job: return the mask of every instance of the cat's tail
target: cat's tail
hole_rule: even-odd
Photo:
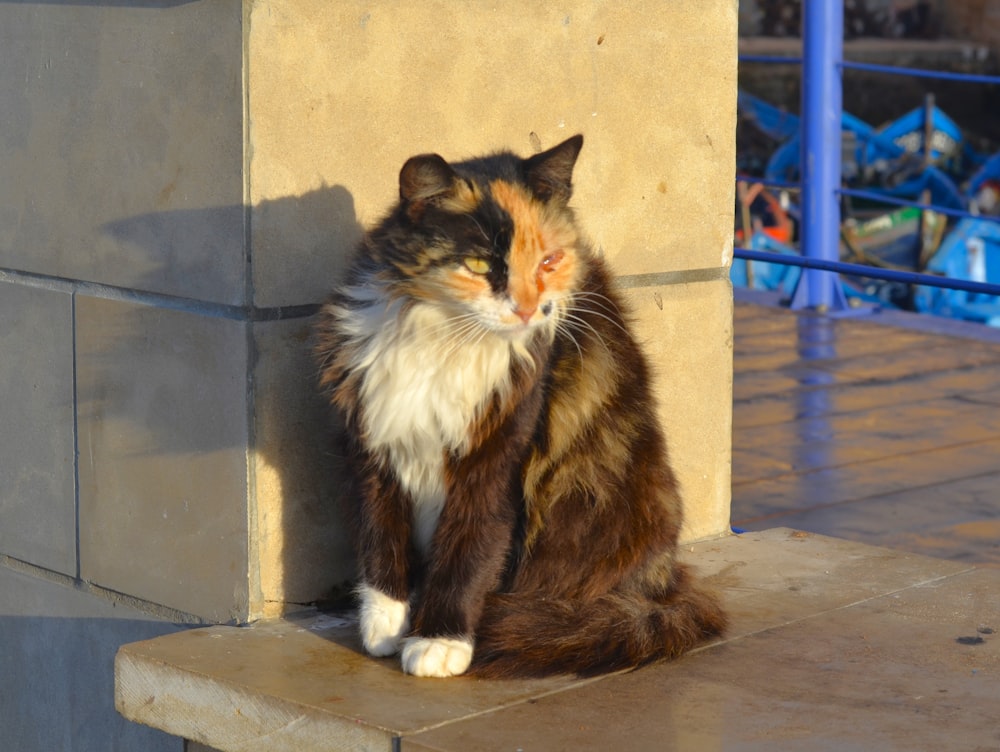
[[[640,593],[614,592],[589,600],[561,600],[526,594],[496,594],[489,596],[477,631],[471,673],[484,678],[536,677],[565,673],[585,676],[632,668],[651,662],[676,657],[708,638],[721,634],[726,629],[727,619],[716,596],[700,587],[682,568],[677,569],[672,589],[661,599],[654,600]]]

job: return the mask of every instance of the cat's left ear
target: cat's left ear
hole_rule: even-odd
[[[578,134],[548,150],[535,155],[525,160],[525,175],[528,184],[537,197],[546,202],[555,201],[564,204],[568,202],[572,194],[572,172],[583,144],[583,136]]]

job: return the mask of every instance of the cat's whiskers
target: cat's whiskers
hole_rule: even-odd
[[[563,334],[576,348],[581,361],[583,358],[583,351],[577,339],[568,323],[565,319],[561,318],[556,325],[556,331]]]
[[[625,334],[629,333],[624,323],[620,318],[620,314],[617,308],[613,309],[615,313],[619,313],[619,317],[600,312],[595,306],[586,307],[570,305],[566,307],[566,311],[578,311],[584,313],[588,313],[603,319],[620,331]],[[606,311],[612,311],[608,308],[605,308]]]
[[[421,334],[432,339],[445,339],[451,336],[456,327],[460,329],[477,324],[474,312],[459,312],[440,316],[426,317],[419,321],[419,325],[421,329]],[[437,311],[442,314],[441,309]]]
[[[585,289],[573,292],[573,297],[578,298],[585,298],[599,304],[601,308],[609,312],[620,314],[620,310],[615,302],[603,294]]]
[[[629,333],[622,321],[622,315],[620,310],[617,305],[606,296],[601,294],[588,291],[578,291],[573,294],[574,299],[578,298],[583,299],[594,306],[587,310],[607,320],[624,333]],[[600,308],[607,312],[608,315],[603,314],[596,310],[596,308]],[[584,310],[582,307],[576,310]]]
[[[446,360],[460,350],[466,347],[473,347],[478,344],[487,333],[480,327],[470,327],[465,329],[460,337],[453,337],[442,343],[443,346],[438,348],[438,353],[442,360]]]
[[[595,312],[591,310],[576,308],[567,308],[565,311],[565,319],[576,324],[577,326],[590,332],[606,351],[609,355],[614,354],[610,347],[605,341],[600,331],[596,328],[582,316],[576,314],[575,311],[581,311],[594,314]],[[601,318],[608,318],[603,316]]]
[[[480,325],[474,314],[468,313],[447,318],[436,324],[427,331],[427,334],[435,338],[443,340],[452,338],[457,334],[476,328]]]
[[[443,359],[448,358],[460,349],[467,346],[476,346],[490,331],[483,325],[475,313],[464,313],[447,318],[435,326],[429,333],[437,339],[436,355]]]

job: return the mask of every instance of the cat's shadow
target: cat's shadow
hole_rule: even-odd
[[[269,527],[248,534],[272,535],[260,564],[265,600],[272,596],[296,606],[339,599],[354,566],[341,509],[342,473],[329,411],[317,388],[317,366],[311,353],[311,315],[340,278],[363,230],[356,218],[352,194],[336,184],[299,195],[264,201],[248,209],[241,205],[151,212],[102,225],[103,235],[126,250],[137,271],[124,294],[110,293],[120,300],[99,305],[102,314],[79,354],[78,402],[81,416],[81,456],[104,458],[106,465],[86,472],[116,474],[124,468],[133,486],[143,485],[143,473],[151,475],[147,488],[127,488],[120,498],[98,502],[127,506],[129,492],[144,505],[200,505],[203,518],[231,516],[231,522],[212,520],[212,528],[246,540],[246,516],[226,493],[245,492],[262,500],[258,514]],[[197,485],[182,476],[173,482],[161,468],[184,468],[186,463],[209,479],[199,498],[177,498]],[[268,289],[264,297],[281,305],[253,306],[253,286],[239,273],[250,274],[255,264]],[[237,468],[246,460],[262,471],[248,489]],[[213,621],[228,621],[240,605],[220,604],[219,612],[206,615]],[[241,258],[212,258],[215,243]],[[196,554],[196,543],[181,542],[176,555]],[[226,234],[250,227],[247,239],[234,242]],[[108,433],[124,430],[131,442],[108,440]],[[173,533],[166,526],[156,533],[160,540]],[[166,605],[185,610],[182,597]],[[89,441],[105,441],[90,453]],[[229,590],[240,588],[238,572]],[[197,581],[180,585],[197,589]]]

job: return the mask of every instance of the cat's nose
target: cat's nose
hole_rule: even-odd
[[[514,313],[526,324],[528,323],[537,310],[537,305],[529,308],[524,308],[519,306],[514,309]]]

